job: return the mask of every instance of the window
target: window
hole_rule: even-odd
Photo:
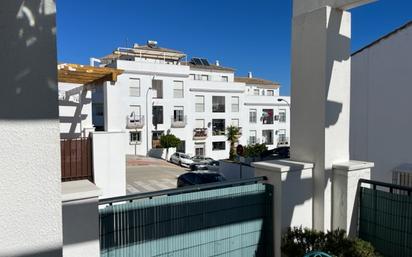
[[[249,122],[252,123],[257,123],[257,110],[255,109],[250,109],[249,112]]]
[[[140,144],[141,142],[141,132],[139,131],[131,131],[130,134],[130,144]]]
[[[267,90],[267,95],[270,96],[274,96],[274,90]]]
[[[259,89],[254,89],[253,92],[253,94],[258,96],[259,94]]]
[[[183,122],[184,120],[184,107],[182,106],[175,106],[173,112],[173,121],[178,122]]]
[[[228,81],[228,76],[222,76],[221,79],[223,82],[228,82],[229,80]]]
[[[155,98],[159,98],[159,99],[163,98],[163,81],[161,80],[152,80],[152,86],[153,90],[157,93],[156,94]]]
[[[263,124],[274,124],[274,120],[273,109],[263,109],[263,113],[262,118]]]
[[[203,143],[196,143],[195,146],[195,156],[205,156],[205,144]]]
[[[131,82],[131,86],[129,88],[129,96],[136,97],[140,97],[140,79],[138,78],[130,78]]]
[[[223,96],[213,96],[212,99],[212,111],[215,112],[225,112],[225,97]]]
[[[280,109],[279,112],[279,122],[286,122],[286,109]]]
[[[184,153],[186,152],[185,149],[186,149],[185,145],[185,141],[183,139],[176,148],[176,152]]]
[[[273,130],[262,130],[262,143],[265,144],[269,145],[273,145]]]
[[[239,112],[239,97],[235,96],[232,96],[231,99],[232,103],[231,101],[232,112]]]
[[[222,142],[212,142],[212,150],[214,151],[221,150],[225,150],[226,146],[226,142],[224,141],[220,141]]]
[[[205,108],[204,103],[205,105],[205,101],[204,96],[195,96],[195,111],[198,112],[204,112]]]
[[[173,84],[173,97],[176,98],[182,98],[184,97],[184,93],[183,88],[184,90],[183,81],[174,81]]]
[[[205,128],[205,120],[203,119],[196,119],[195,122],[195,128]]]
[[[286,143],[288,141],[286,135],[286,131],[285,129],[281,129],[279,130],[278,131],[278,142],[281,143]]]
[[[238,127],[239,127],[239,119],[231,119],[231,126]]]
[[[249,140],[248,144],[257,144],[257,131],[255,130],[250,130],[249,133]]]
[[[213,119],[212,122],[213,135],[225,135],[225,128],[226,130],[225,124],[225,120],[223,119]]]
[[[130,105],[129,108],[129,114],[130,112],[129,116],[131,120],[136,121],[140,121],[141,119],[141,109],[140,105]]]
[[[159,124],[163,124],[163,106],[153,106],[153,107],[152,115],[153,113],[152,122],[155,127],[156,126]]]
[[[205,74],[201,75],[201,80],[204,81],[208,81],[209,79],[209,75],[203,75]]]

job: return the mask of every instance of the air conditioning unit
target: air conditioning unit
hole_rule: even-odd
[[[399,166],[392,171],[392,179],[394,184],[402,186],[412,187],[412,164],[403,164]]]

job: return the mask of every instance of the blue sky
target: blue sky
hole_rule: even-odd
[[[116,47],[130,45],[135,42],[141,44],[145,43],[148,39],[157,40],[160,46],[181,50],[191,57],[203,57],[212,62],[219,60],[222,65],[236,68],[236,75],[243,76],[252,71],[254,76],[277,81],[282,84],[281,94],[290,95],[290,54],[291,0],[209,0],[205,1],[195,0],[81,0],[58,0],[57,29],[58,58],[60,62],[67,62],[87,64],[90,57],[100,57],[112,52]],[[380,0],[379,2],[352,10],[352,49],[356,50],[412,19],[412,0]]]

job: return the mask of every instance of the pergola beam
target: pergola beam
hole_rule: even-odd
[[[306,13],[313,11],[326,6],[330,6],[330,7],[342,10],[348,10],[377,1],[379,0],[294,0],[293,3],[293,16],[295,17],[300,15]]]
[[[58,82],[72,83],[86,85],[101,83],[108,81],[113,81],[113,82],[117,81],[117,76],[123,73],[123,70],[113,68],[101,67],[97,67],[75,64],[59,64],[58,67]]]

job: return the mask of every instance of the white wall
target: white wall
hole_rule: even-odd
[[[99,229],[98,197],[102,192],[92,183],[87,180],[82,180],[80,181],[72,181],[62,183],[62,193],[63,235],[63,257],[76,257],[80,256],[95,257],[100,257]]]
[[[126,193],[126,158],[125,147],[127,138],[125,132],[92,132],[93,152],[93,164],[95,184],[102,190],[101,198],[106,198],[125,195]]]
[[[412,25],[396,33],[359,53],[355,54],[352,58],[351,116],[350,125],[350,151],[351,159],[366,160],[376,163],[371,174],[372,179],[391,182],[391,171],[400,164],[412,162],[411,148],[412,144],[412,120],[411,116],[412,104],[411,98],[412,94]]]
[[[62,256],[62,233],[60,155],[59,133],[57,80],[56,73],[55,8],[54,1],[48,0],[43,1],[37,0],[27,1],[0,1],[0,33],[2,38],[0,42],[1,55],[0,62],[2,81],[0,88],[0,178],[1,182],[0,191],[0,257],[53,256]]]
[[[92,93],[91,90],[86,90],[84,85],[80,84],[62,83],[58,83],[59,93],[59,114],[61,138],[77,138],[81,136],[88,136],[88,133],[83,132],[93,130],[92,115],[92,101],[91,97]],[[66,92],[72,92],[77,92],[79,93],[70,94],[67,96]]]

